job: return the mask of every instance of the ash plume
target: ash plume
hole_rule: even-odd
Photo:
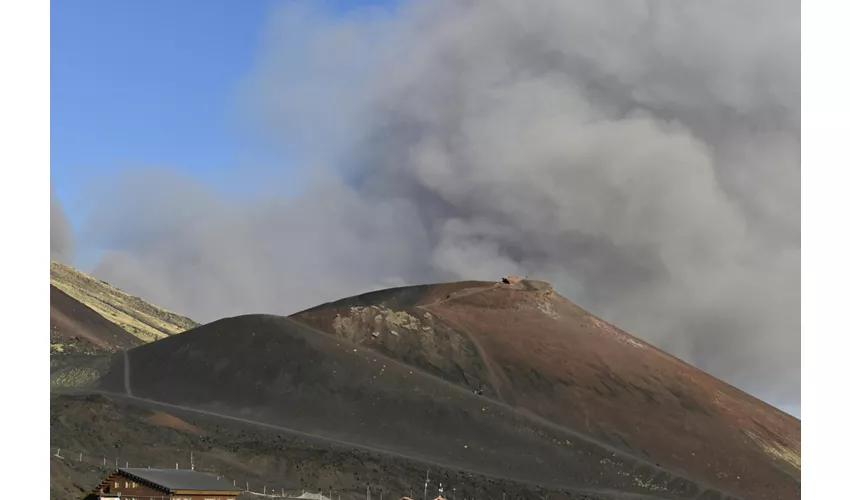
[[[51,260],[66,264],[71,264],[73,260],[74,251],[72,228],[61,203],[55,195],[51,185],[50,200],[50,246]]]
[[[297,151],[313,165],[309,181],[298,196],[259,196],[248,203],[218,195],[200,183],[165,170],[126,174],[93,223],[109,251],[94,272],[98,276],[202,321],[245,312],[289,313],[328,300],[392,285],[463,279],[495,279],[510,273],[550,280],[561,294],[617,325],[778,406],[797,406],[800,398],[800,65],[799,4],[784,0],[738,2],[425,0],[408,2],[394,11],[365,10],[341,19],[304,5],[283,7],[271,20],[259,64],[246,83],[245,101],[279,147]]]

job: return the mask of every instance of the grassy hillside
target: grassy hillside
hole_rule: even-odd
[[[167,337],[198,326],[195,321],[150,304],[139,298],[128,294],[102,281],[96,279],[71,267],[51,261],[50,280],[51,284],[141,340],[147,342]]]

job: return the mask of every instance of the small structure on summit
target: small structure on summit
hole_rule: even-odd
[[[85,498],[91,500],[122,498],[144,498],[171,499],[175,498],[217,500],[235,500],[241,491],[225,480],[193,470],[185,469],[156,469],[134,468],[119,468],[107,477]]]
[[[551,284],[545,281],[532,279],[527,276],[525,277],[511,276],[506,276],[502,278],[501,283],[511,285],[517,289],[525,291],[544,292],[550,292],[554,289]]]

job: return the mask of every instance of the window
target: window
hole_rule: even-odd
[[[119,483],[120,482],[116,481],[114,483],[114,488],[118,488],[119,487]]]
[[[129,482],[125,482],[124,486],[125,488],[129,488]]]

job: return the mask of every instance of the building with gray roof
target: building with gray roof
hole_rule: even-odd
[[[231,483],[217,476],[186,469],[119,468],[103,480],[91,493],[87,498],[92,499],[118,498],[135,500],[170,499],[192,500],[200,498],[207,500],[234,500],[242,492]]]

